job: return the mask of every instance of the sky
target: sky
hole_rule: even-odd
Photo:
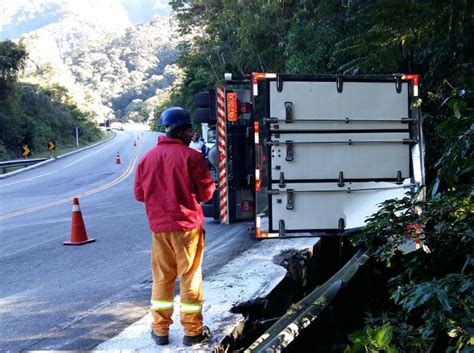
[[[64,15],[65,11],[73,9],[74,13],[80,13],[79,10],[83,11],[81,15],[87,16],[88,11],[103,11],[109,7],[111,9],[123,6],[123,11],[127,13],[130,22],[136,25],[140,23],[148,23],[156,15],[169,15],[171,9],[168,4],[168,0],[97,0],[93,1],[94,6],[88,6],[87,1],[77,0],[0,0],[0,40],[9,39],[14,39],[23,34],[40,28],[47,25],[61,20]],[[90,13],[92,18],[102,18],[105,22],[107,19],[107,14]]]
[[[171,9],[168,4],[168,0],[121,0],[121,2],[126,9],[130,19],[134,24],[149,22],[154,15],[167,15],[170,13]]]

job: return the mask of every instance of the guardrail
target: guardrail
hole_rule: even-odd
[[[249,347],[243,353],[279,352],[286,348],[303,330],[313,322],[336,295],[340,289],[344,287],[352,278],[358,270],[369,258],[368,251],[361,249],[335,274],[326,282],[316,288],[307,296],[297,303],[292,305],[287,312]]]
[[[13,167],[21,166],[26,167],[47,160],[47,158],[36,158],[32,159],[26,159],[16,160],[4,161],[0,162],[0,168],[2,168],[2,172],[3,174],[7,173],[7,169]]]

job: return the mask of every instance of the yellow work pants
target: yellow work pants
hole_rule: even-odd
[[[201,267],[203,255],[205,233],[204,228],[200,227],[186,232],[168,232],[152,233],[152,276],[153,280],[151,304],[153,319],[151,327],[159,337],[168,335],[169,328],[172,323],[173,303],[173,295],[177,275],[180,280],[180,320],[186,336],[194,336],[200,334],[203,326],[202,307],[203,296],[202,289],[202,274]]]

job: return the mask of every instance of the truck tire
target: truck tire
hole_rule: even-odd
[[[194,95],[194,102],[197,107],[208,107],[210,103],[210,95],[209,91],[204,91],[206,92],[200,92]]]
[[[200,123],[216,124],[218,122],[212,116],[211,118],[210,109],[208,108],[197,108],[194,114],[194,118],[195,122]]]

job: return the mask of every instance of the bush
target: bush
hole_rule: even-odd
[[[425,352],[432,348],[466,353],[474,344],[474,317],[472,311],[474,307],[474,234],[472,228],[474,209],[472,202],[472,125],[474,121],[474,114],[467,108],[473,91],[461,90],[453,93],[441,106],[441,115],[445,106],[451,111],[437,127],[443,153],[433,166],[436,177],[428,189],[430,191],[426,200],[420,201],[418,195],[408,196],[401,200],[389,200],[383,203],[379,211],[368,219],[369,223],[364,232],[354,241],[362,243],[370,249],[373,260],[391,269],[387,282],[387,294],[393,305],[389,311],[384,304],[367,308],[369,315],[365,323],[374,330],[388,320],[394,326],[393,343],[400,351]],[[419,251],[407,252],[409,248],[418,247]]]

